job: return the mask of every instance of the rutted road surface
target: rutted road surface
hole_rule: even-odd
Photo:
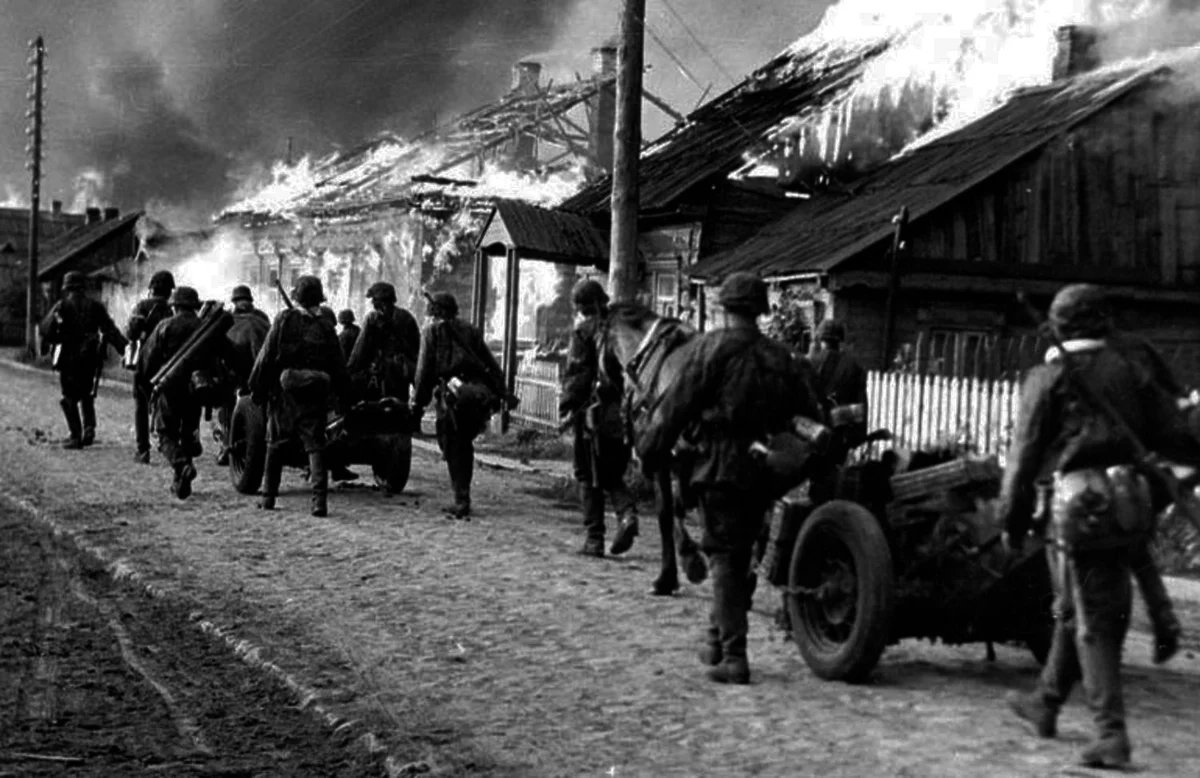
[[[1088,775],[1073,762],[1092,729],[1080,699],[1067,706],[1056,741],[1037,741],[1005,711],[1003,692],[1031,687],[1038,669],[1025,650],[998,647],[998,662],[987,663],[983,646],[947,647],[908,641],[888,649],[871,685],[854,686],[818,681],[770,623],[776,598],[760,593],[748,644],[754,681],[749,687],[721,687],[706,681],[694,653],[707,610],[708,588],[688,586],[674,599],[647,596],[659,552],[647,522],[633,551],[618,560],[590,560],[573,554],[581,540],[576,512],[547,498],[543,479],[480,468],[473,495],[478,515],[470,522],[447,521],[438,510],[449,490],[441,461],[418,452],[408,491],[394,498],[361,486],[333,491],[328,519],[308,516],[307,491],[296,472],[286,473],[279,511],[265,514],[233,490],[206,450],[192,499],[182,503],[169,496],[170,470],[158,459],[149,467],[132,463],[131,402],[125,387],[104,388],[98,403],[98,445],[82,452],[61,450],[49,442],[63,434],[53,376],[0,368],[0,489],[30,502],[71,533],[142,573],[146,580],[264,648],[264,657],[319,691],[321,705],[376,732],[399,764],[424,762],[433,774],[540,775]],[[1135,761],[1145,776],[1200,775],[1200,660],[1188,650],[1165,668],[1151,668],[1146,635],[1131,634],[1126,683]],[[1184,626],[1194,634],[1200,627],[1191,616]]]

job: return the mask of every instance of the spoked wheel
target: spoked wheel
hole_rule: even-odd
[[[256,494],[263,480],[266,452],[266,419],[262,409],[251,401],[250,396],[240,396],[230,419],[229,434],[229,475],[234,488],[241,494]]]
[[[801,529],[790,564],[787,600],[793,636],[806,663],[819,678],[859,683],[875,668],[889,637],[893,607],[893,576],[891,556],[887,541],[875,517],[862,506],[846,501],[832,501],[816,509]]]

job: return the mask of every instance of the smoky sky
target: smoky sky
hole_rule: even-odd
[[[588,49],[616,33],[619,0],[105,0],[0,0],[4,24],[0,26],[0,202],[26,200],[30,186],[24,167],[27,40],[41,33],[48,49],[43,199],[135,209],[158,202],[204,217],[217,211],[291,148],[295,157],[351,146],[385,130],[409,135],[501,95],[509,87],[511,66],[524,57],[541,58],[561,76],[589,68]],[[658,39],[674,49],[676,63],[655,40],[647,40],[648,83],[686,112],[710,82],[715,93],[811,27],[826,2],[819,0],[649,0],[647,20]]]

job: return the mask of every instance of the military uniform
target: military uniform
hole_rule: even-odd
[[[234,288],[231,295],[233,323],[226,335],[232,348],[233,362],[231,366],[234,382],[227,400],[217,411],[217,423],[221,431],[222,449],[218,457],[218,465],[228,465],[228,433],[238,393],[248,392],[249,376],[258,353],[265,341],[271,322],[267,314],[254,306],[252,293],[248,286],[240,285]]]
[[[206,352],[192,356],[190,371],[161,387],[153,402],[153,425],[160,451],[172,466],[174,473],[172,492],[181,500],[191,495],[191,483],[197,475],[192,457],[199,455],[199,427],[203,408],[192,392],[191,377],[195,371],[207,371],[213,374],[220,373],[230,356],[228,345],[222,341],[219,345],[205,345]],[[190,287],[182,286],[175,289],[170,300],[174,315],[158,324],[147,340],[140,356],[137,379],[147,386],[160,369],[177,353],[202,324],[197,312],[200,302],[197,292]]]
[[[344,356],[348,362],[352,354],[354,346],[362,329],[355,322],[355,316],[352,310],[344,309],[338,313],[337,319],[342,328],[338,335],[339,342]]]
[[[628,550],[639,530],[634,497],[625,482],[625,473],[631,458],[631,450],[626,438],[621,413],[624,385],[622,367],[607,338],[607,295],[597,281],[585,280],[578,283],[573,291],[573,300],[583,318],[572,331],[559,406],[559,416],[571,425],[574,435],[574,472],[579,484],[586,538],[581,553],[591,556],[603,556],[605,528],[605,494],[609,494],[618,520],[618,532],[610,552],[616,555]]]
[[[321,304],[324,298],[321,282],[313,276],[301,276],[297,281],[294,297],[297,307],[280,312],[273,322],[255,363],[249,381],[251,395],[257,404],[266,406],[268,415],[267,452],[261,508],[274,509],[281,478],[286,446],[297,438],[308,454],[312,497],[312,515],[327,516],[328,473],[324,456],[326,441],[325,433],[332,394],[344,401],[349,390],[349,380],[334,327]]]
[[[1097,728],[1097,738],[1081,755],[1085,765],[1123,767],[1130,761],[1120,677],[1121,650],[1127,629],[1131,602],[1131,550],[1146,542],[1154,511],[1142,476],[1131,475],[1132,449],[1116,427],[1085,401],[1069,380],[1061,357],[1030,371],[1024,383],[998,510],[1012,544],[1018,545],[1031,526],[1037,482],[1053,479],[1055,492],[1047,533],[1056,598],[1056,624],[1051,651],[1034,694],[1010,698],[1010,705],[1045,737],[1055,735],[1057,714],[1076,682],[1082,679]],[[1182,428],[1173,398],[1156,383],[1151,371],[1124,351],[1106,344],[1111,331],[1098,288],[1077,284],[1062,289],[1051,306],[1050,322],[1070,353],[1075,378],[1117,410],[1130,430],[1151,450],[1186,461],[1196,456],[1195,445]]]
[[[95,438],[96,420],[94,401],[99,374],[102,369],[107,345],[121,352],[128,343],[113,322],[103,304],[85,296],[87,280],[84,274],[72,271],[65,275],[63,286],[66,296],[54,305],[41,323],[41,335],[45,345],[56,345],[59,350],[53,366],[59,373],[61,395],[60,404],[68,425],[69,436],[63,447],[76,449],[93,444]]]
[[[489,417],[498,408],[505,393],[503,372],[476,327],[457,318],[457,302],[451,294],[439,293],[430,298],[429,313],[435,320],[423,330],[414,389],[414,418],[418,424],[425,408],[432,401],[436,403],[436,431],[438,443],[446,463],[454,493],[454,503],[445,509],[449,516],[467,518],[471,511],[470,489],[474,465],[474,440],[485,428]],[[515,398],[509,397],[510,404],[515,404]]]
[[[827,423],[834,432],[829,459],[839,463],[844,462],[847,454],[865,439],[867,406],[867,373],[854,357],[842,350],[841,345],[845,338],[845,327],[838,322],[824,321],[818,329],[816,339],[822,346],[812,354],[813,382],[815,391],[825,413]]]
[[[758,331],[754,317],[768,310],[765,285],[751,274],[733,273],[722,286],[718,297],[726,312],[735,314],[732,326],[701,334],[692,346],[677,380],[662,398],[638,451],[646,470],[661,467],[684,428],[695,423],[694,457],[690,480],[698,496],[704,528],[701,547],[707,553],[713,581],[713,601],[707,640],[700,659],[715,666],[709,676],[719,682],[748,683],[749,671],[746,655],[747,613],[750,604],[752,549],[760,534],[770,501],[769,475],[750,452],[751,445],[787,428],[798,414],[814,418],[820,413],[801,364],[786,348]]]
[[[388,396],[407,401],[421,345],[421,332],[412,314],[396,305],[396,294],[391,284],[379,281],[367,291],[375,307],[367,316],[364,326],[348,355],[348,369],[355,381],[371,399]]]
[[[169,298],[175,286],[173,275],[164,269],[153,274],[148,285],[152,296],[137,302],[126,326],[126,338],[132,343],[136,344],[139,357],[147,339],[160,323],[172,315]],[[135,459],[143,463],[150,463],[150,402],[151,386],[135,371],[133,386],[135,405]]]

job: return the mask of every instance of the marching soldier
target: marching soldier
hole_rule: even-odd
[[[348,356],[348,370],[361,383],[370,387],[369,394],[374,398],[391,396],[407,401],[421,345],[421,333],[415,319],[409,311],[396,305],[397,298],[393,284],[378,281],[369,288],[366,296],[372,301],[373,309],[367,316],[365,323]]]
[[[79,449],[92,444],[95,440],[96,416],[94,403],[107,346],[123,352],[128,342],[114,324],[103,304],[86,296],[87,277],[83,274],[73,271],[65,274],[63,284],[64,298],[55,304],[40,324],[44,344],[57,346],[53,368],[59,372],[62,397],[60,403],[68,425],[69,437],[63,444],[64,448]]]
[[[471,513],[470,490],[474,466],[474,438],[483,431],[491,414],[500,406],[503,397],[512,408],[518,400],[513,395],[506,396],[503,372],[484,342],[482,334],[476,327],[459,319],[457,300],[447,292],[430,296],[428,311],[433,320],[422,333],[414,394],[413,419],[418,427],[425,408],[433,400],[436,404],[436,431],[438,443],[446,463],[454,493],[454,503],[444,509],[450,518],[467,519]]]
[[[134,357],[131,361],[135,371],[146,340],[161,321],[171,317],[170,296],[175,287],[174,277],[169,271],[159,270],[152,275],[148,284],[150,296],[136,304],[126,327],[126,337],[134,345]],[[135,461],[145,464],[150,463],[150,401],[151,387],[141,379],[140,373],[134,372],[133,391],[135,402]]]
[[[632,454],[625,435],[621,412],[624,385],[622,367],[606,338],[609,298],[599,282],[588,278],[576,284],[571,297],[581,318],[572,333],[559,408],[560,419],[573,427],[575,476],[579,484],[586,538],[580,553],[601,558],[604,554],[605,516],[605,492],[610,495],[618,521],[617,533],[609,552],[615,555],[628,551],[638,533],[636,501],[623,479]]]
[[[229,461],[228,439],[230,424],[238,394],[248,392],[249,376],[258,353],[270,328],[270,320],[266,313],[255,307],[252,292],[247,285],[237,285],[231,292],[233,324],[225,335],[233,348],[234,358],[233,370],[235,381],[234,391],[230,392],[228,399],[217,412],[217,421],[221,434],[222,447],[217,459],[217,465],[226,466]]]
[[[345,358],[349,360],[361,329],[355,322],[354,312],[350,309],[344,309],[338,313],[337,318],[338,322],[341,326],[341,330],[338,334],[339,343]]]
[[[162,387],[153,400],[153,421],[160,451],[172,466],[174,473],[172,492],[179,499],[187,499],[192,491],[192,482],[198,474],[192,459],[200,453],[198,438],[202,407],[198,399],[194,396],[191,377],[194,372],[205,371],[214,376],[223,370],[222,361],[229,358],[228,344],[213,346],[205,344],[206,353],[194,356],[191,361],[191,370]],[[139,360],[137,380],[149,387],[151,380],[172,357],[176,355],[202,323],[197,313],[201,304],[197,291],[191,287],[179,286],[174,289],[169,301],[174,315],[158,324],[147,340]]]
[[[751,589],[752,549],[761,531],[770,500],[767,474],[751,453],[751,445],[788,428],[795,416],[817,417],[820,412],[802,366],[786,347],[759,332],[756,317],[769,311],[766,285],[751,273],[732,273],[720,288],[718,297],[726,327],[701,334],[691,350],[676,382],[661,400],[639,452],[644,468],[651,471],[663,465],[684,428],[696,424],[696,457],[690,480],[697,491],[704,528],[701,546],[708,556],[713,583],[713,601],[707,638],[699,656],[710,667],[709,678],[717,682],[747,684],[750,676],[746,650]]]
[[[1130,433],[1151,450],[1183,461],[1194,460],[1194,445],[1180,423],[1174,399],[1157,384],[1143,362],[1108,344],[1110,338],[1117,342],[1101,289],[1083,284],[1065,287],[1054,297],[1048,322],[1068,353],[1030,371],[1024,383],[1010,454],[1002,485],[1000,512],[1008,548],[1018,551],[1033,519],[1037,482],[1051,480],[1054,488],[1046,531],[1056,597],[1056,624],[1050,653],[1034,693],[1010,696],[1009,704],[1018,716],[1033,724],[1039,737],[1054,737],[1058,714],[1076,681],[1082,679],[1097,730],[1097,738],[1082,751],[1081,761],[1088,766],[1122,768],[1130,763],[1131,749],[1126,727],[1120,675],[1121,651],[1131,611],[1131,551],[1146,542],[1153,528],[1154,509],[1146,480],[1135,468]],[[1088,392],[1117,414],[1128,429],[1122,428]]]
[[[271,510],[275,508],[284,462],[284,448],[296,437],[303,445],[309,457],[309,476],[312,487],[311,514],[320,517],[327,515],[328,472],[324,458],[328,409],[335,396],[344,402],[349,390],[349,379],[334,327],[322,303],[325,299],[321,281],[313,275],[297,278],[294,294],[295,308],[282,310],[273,322],[255,363],[249,381],[251,395],[255,403],[266,407],[268,416],[267,450],[261,508]]]

